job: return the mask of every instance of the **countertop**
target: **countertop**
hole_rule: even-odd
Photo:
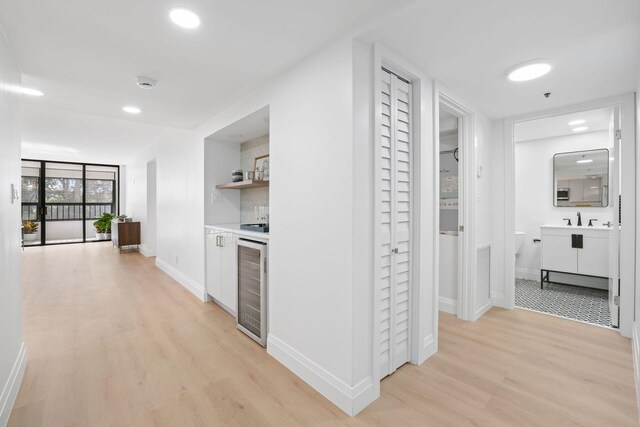
[[[571,225],[573,226],[561,225],[542,225],[541,228],[554,228],[558,229],[577,230],[583,231],[586,230],[597,230],[610,231],[613,229],[605,226],[579,226]]]
[[[232,232],[239,236],[251,238],[256,239],[269,240],[269,233],[257,232],[245,230],[240,230],[240,224],[215,224],[213,225],[205,225],[205,229],[213,229],[228,232]]]

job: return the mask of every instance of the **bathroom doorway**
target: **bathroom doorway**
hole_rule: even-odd
[[[615,328],[619,327],[620,264],[619,251],[622,214],[621,209],[622,194],[620,160],[621,155],[620,118],[618,107],[609,105],[604,107],[580,110],[515,122],[513,128],[515,187],[515,263],[514,306],[599,326]]]
[[[459,257],[459,227],[462,222],[459,207],[459,196],[462,190],[460,176],[462,172],[460,167],[461,149],[459,126],[460,119],[441,104],[439,112],[439,177],[440,181],[439,198],[439,310],[454,315],[458,315]]]

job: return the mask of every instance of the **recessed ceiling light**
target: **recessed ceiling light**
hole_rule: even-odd
[[[125,106],[124,108],[123,106],[123,111],[124,111],[131,114],[138,114],[141,112],[140,108],[132,106]]]
[[[241,134],[230,134],[229,137],[231,138],[238,139],[243,137],[243,135]]]
[[[21,87],[20,90],[21,93],[26,95],[39,97],[44,95],[44,93],[36,89],[25,87]]]
[[[576,163],[580,163],[578,164],[585,163],[589,163],[593,162],[593,159],[584,159],[576,161]]]
[[[579,120],[574,120],[569,122],[568,125],[571,126],[575,126],[580,125],[585,123],[585,120],[581,119],[577,119]]]
[[[534,60],[521,64],[520,64],[510,70],[507,75],[508,79],[515,82],[519,82],[531,80],[538,78],[548,73],[552,69],[551,64],[542,60]]]
[[[588,128],[587,126],[580,126],[572,129],[573,132],[581,132],[589,129]]]
[[[200,18],[193,12],[187,9],[181,8],[175,8],[170,10],[169,15],[171,20],[177,25],[184,28],[191,29],[197,28],[200,24]]]

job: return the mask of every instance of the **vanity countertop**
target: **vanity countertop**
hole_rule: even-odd
[[[269,240],[269,233],[257,232],[253,231],[243,230],[240,228],[240,224],[214,224],[212,225],[205,225],[205,229],[213,229],[227,232],[231,232],[239,236],[243,237],[252,238],[256,239]]]
[[[600,225],[596,226],[577,226],[571,225],[573,226],[561,225],[542,225],[541,228],[550,228],[570,230],[577,230],[581,231],[588,230],[595,230],[610,231],[613,229],[608,227]]]

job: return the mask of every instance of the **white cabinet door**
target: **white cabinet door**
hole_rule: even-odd
[[[542,269],[556,271],[560,271],[570,273],[578,273],[578,249],[572,248],[571,239],[571,234],[567,233],[563,235],[549,235],[543,234],[542,241]]]
[[[206,293],[220,302],[222,294],[221,269],[221,248],[219,245],[221,237],[221,233],[210,230],[206,230]]]
[[[237,277],[237,237],[232,233],[224,233],[221,237],[221,249],[220,253],[221,273],[221,282],[222,286],[221,293],[220,302],[229,309],[235,313],[237,312],[237,286],[238,282]]]
[[[392,373],[399,367],[409,361],[410,345],[410,329],[411,237],[411,210],[412,206],[411,165],[412,150],[411,125],[411,84],[386,71],[382,73],[381,114],[381,145],[378,149],[379,203],[380,208],[378,225],[380,232],[379,263],[380,269],[378,279],[380,298],[380,370],[381,378]]]
[[[601,238],[583,236],[583,248],[579,250],[578,265],[578,270],[580,274],[604,277],[609,277],[609,244],[608,233]]]

